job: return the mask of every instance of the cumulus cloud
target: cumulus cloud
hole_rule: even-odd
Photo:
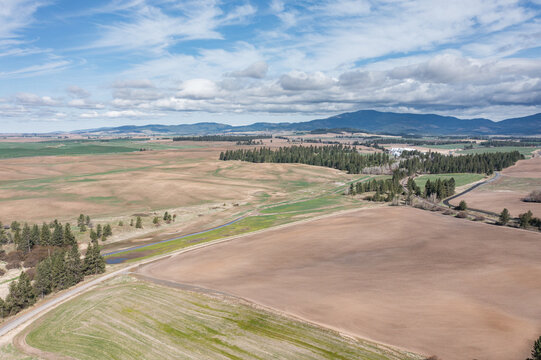
[[[257,79],[261,79],[265,77],[267,73],[268,69],[268,64],[263,61],[259,61],[252,64],[243,70],[237,71],[232,72],[227,74],[227,76],[234,77],[245,77]]]
[[[280,84],[284,90],[318,90],[327,89],[333,86],[336,82],[336,80],[327,76],[321,72],[315,72],[311,74],[308,74],[304,72],[297,71],[293,71],[289,73],[284,75],[280,79]]]
[[[17,103],[29,106],[51,106],[60,105],[59,101],[55,100],[48,96],[39,96],[35,94],[31,93],[18,93],[15,97]]]
[[[178,92],[178,96],[185,98],[192,99],[209,99],[214,98],[219,94],[219,89],[215,82],[207,79],[192,79],[184,82],[180,85],[181,90]]]
[[[78,86],[74,85],[67,87],[66,91],[73,97],[82,99],[90,97],[90,93],[84,89]]]

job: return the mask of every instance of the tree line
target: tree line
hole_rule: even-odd
[[[351,173],[359,173],[365,168],[373,166],[380,166],[390,164],[392,161],[389,155],[384,153],[366,154],[361,154],[357,152],[356,148],[339,144],[341,145],[323,146],[301,146],[281,147],[275,150],[269,148],[229,150],[220,153],[219,160],[239,160],[257,163],[269,162],[274,163],[299,163],[333,168]]]
[[[505,168],[513,165],[519,160],[525,158],[518,151],[487,153],[471,154],[456,156],[448,155],[432,152],[426,153],[422,153],[418,151],[404,151],[401,156],[400,168],[406,171],[408,176],[418,173],[428,173],[432,174],[445,173],[468,173],[491,174],[495,171],[500,171]]]
[[[77,244],[73,244],[67,252],[65,248],[57,248],[48,256],[38,263],[35,271],[22,272],[17,281],[11,281],[9,288],[9,292],[5,299],[0,298],[0,312],[2,317],[13,315],[34,304],[39,298],[51,293],[66,289],[77,284],[83,280],[85,275],[91,275],[105,272],[105,261],[103,257],[100,253],[100,248],[97,242],[92,241],[89,245],[83,261],[81,260],[81,256]]]
[[[172,141],[216,141],[239,142],[244,142],[253,141],[259,139],[267,139],[272,138],[272,135],[260,135],[256,136],[242,135],[206,135],[204,136],[191,136],[173,137]]]

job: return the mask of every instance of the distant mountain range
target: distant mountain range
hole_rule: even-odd
[[[541,135],[541,113],[519,118],[513,118],[495,122],[491,120],[482,118],[470,119],[459,119],[454,117],[431,114],[421,114],[381,112],[370,110],[363,110],[355,112],[345,113],[327,118],[295,123],[267,123],[263,122],[242,126],[234,126],[225,124],[206,122],[196,124],[127,126],[83,130],[72,132],[82,134],[121,135],[135,134],[148,135],[156,134],[169,135],[196,135],[262,131],[269,132],[292,131],[309,131],[319,129],[349,128],[372,133],[380,133],[398,135],[412,134],[417,135]]]

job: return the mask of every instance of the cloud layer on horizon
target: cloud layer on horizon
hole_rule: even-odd
[[[0,115],[7,131],[43,131],[131,123],[138,121],[172,123],[203,121],[219,116],[230,124],[261,120],[287,121],[362,109],[372,109],[402,112],[430,112],[466,117],[487,117],[495,120],[541,112],[541,2],[501,0],[435,1],[376,1],[354,0],[293,2],[219,1],[122,0],[98,1],[80,6],[59,6],[68,1],[6,0],[0,15],[0,81],[5,85],[0,90]]]

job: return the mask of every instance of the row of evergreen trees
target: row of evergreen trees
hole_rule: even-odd
[[[364,168],[389,165],[393,161],[387,153],[361,154],[357,152],[356,148],[340,144],[329,146],[301,146],[281,147],[275,150],[269,148],[249,149],[228,150],[220,154],[219,160],[239,160],[257,163],[269,162],[274,163],[299,163],[333,168],[346,171],[350,173],[360,173]],[[472,154],[458,156],[446,155],[434,152],[424,153],[417,151],[405,151],[401,154],[399,169],[403,170],[405,175],[411,176],[417,173],[482,173],[491,174],[513,165],[519,160],[525,158],[518,151]]]
[[[239,142],[244,142],[253,141],[257,139],[267,139],[272,138],[272,135],[260,135],[256,136],[246,135],[205,135],[203,136],[191,136],[173,137],[173,141],[218,141]]]
[[[27,222],[21,227],[19,223],[15,221],[11,223],[11,230],[12,234],[5,230],[1,222],[0,223],[0,244],[12,242],[17,246],[17,250],[20,250],[26,253],[32,250],[33,247],[37,245],[46,246],[57,246],[59,247],[72,245],[76,243],[76,240],[69,223],[63,225],[56,220],[49,224],[43,223],[41,227],[36,224],[30,226]]]
[[[35,272],[33,282],[27,272],[22,272],[18,281],[12,281],[9,288],[9,293],[4,301],[0,297],[0,310],[2,317],[13,315],[30,306],[36,302],[38,298],[54,292],[68,288],[75,285],[83,280],[85,275],[91,275],[105,272],[105,262],[103,257],[100,253],[100,248],[97,241],[92,241],[89,245],[83,261],[81,260],[81,256],[77,244],[73,244],[68,252],[63,248],[55,249],[52,254],[38,263]]]
[[[433,195],[438,199],[444,199],[455,194],[455,187],[456,183],[454,178],[446,179],[442,179],[437,178],[436,181],[432,181],[431,182],[429,178],[426,183],[423,195],[425,198],[429,198]]]
[[[458,156],[446,155],[432,152],[426,153],[415,151],[408,152],[406,151],[401,154],[402,159],[399,167],[406,170],[408,176],[418,173],[429,173],[433,174],[442,173],[470,173],[491,174],[495,171],[500,171],[505,168],[513,165],[519,160],[525,158],[518,151],[472,154]]]
[[[365,168],[375,166],[383,166],[391,163],[392,161],[389,155],[384,153],[379,153],[362,155],[353,147],[347,146],[341,145],[323,146],[301,146],[281,147],[275,150],[268,148],[250,149],[228,150],[220,154],[219,160],[239,160],[257,163],[271,162],[272,163],[299,163],[333,168],[345,171],[349,173],[359,173]]]

